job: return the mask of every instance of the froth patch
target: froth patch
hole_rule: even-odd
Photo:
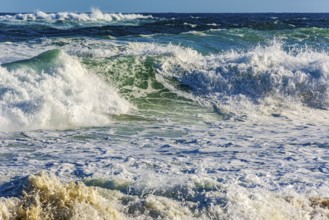
[[[110,86],[107,82],[96,75],[89,73],[78,60],[59,50],[54,50],[46,52],[28,60],[19,61],[8,64],[0,68],[1,81],[0,82],[0,120],[5,126],[1,126],[0,131],[11,131],[41,129],[62,129],[85,126],[102,126],[110,123],[110,115],[116,115],[128,112],[130,107],[129,103],[119,96],[116,90]]]

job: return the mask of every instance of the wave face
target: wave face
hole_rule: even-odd
[[[36,57],[3,65],[0,70],[1,75],[0,117],[2,126],[0,130],[4,131],[34,129],[47,129],[54,128],[58,129],[69,128],[80,126],[96,126],[108,124],[110,120],[110,115],[114,115],[127,112],[129,108],[129,103],[118,96],[117,92],[98,77],[87,72],[87,70],[76,60],[60,50],[52,50],[41,54]]]
[[[89,13],[58,12],[54,13],[0,14],[0,219],[203,219],[244,219],[251,220],[274,219],[329,219],[328,140],[329,114],[329,59],[328,28],[329,14],[114,14],[93,10]]]

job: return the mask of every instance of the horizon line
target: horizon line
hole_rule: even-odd
[[[255,12],[169,12],[171,11],[163,12],[137,12],[139,11],[131,12],[109,11],[103,10],[96,8],[102,12],[109,13],[114,13],[133,14],[139,13],[142,14],[191,14],[329,14],[329,12],[285,12],[273,11],[263,12],[259,11]],[[91,13],[91,9],[90,11],[71,11],[67,10],[57,11],[45,11],[38,9],[37,9],[33,11],[0,11],[0,13],[36,13],[37,11],[41,11],[47,13],[54,13],[65,12],[84,13]]]

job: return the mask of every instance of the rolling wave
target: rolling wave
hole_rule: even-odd
[[[329,93],[328,89],[329,77],[328,71],[329,55],[325,52],[319,52],[306,48],[292,48],[285,50],[280,42],[274,42],[270,45],[266,46],[258,46],[247,51],[243,51],[233,50],[221,53],[208,55],[203,55],[192,49],[171,45],[165,45],[147,44],[139,43],[129,44],[124,53],[132,55],[161,56],[157,62],[157,70],[159,74],[166,78],[172,78],[191,89],[192,93],[197,96],[202,97],[217,105],[228,104],[229,100],[235,103],[245,101],[257,105],[263,104],[270,99],[274,99],[281,103],[298,103],[311,108],[328,109],[329,105]]]
[[[102,76],[102,85],[113,85],[123,97],[138,107],[140,112],[151,110],[160,111],[166,114],[172,113],[172,109],[181,108],[188,109],[195,105],[212,109],[217,112],[242,115],[270,113],[300,108],[329,109],[328,74],[329,55],[325,52],[303,47],[284,47],[281,42],[275,41],[267,45],[254,47],[247,50],[232,50],[214,54],[202,54],[191,48],[170,44],[142,43],[109,43],[105,41],[74,41],[67,39],[63,50],[80,57],[83,67],[76,59],[73,66],[84,69],[82,72],[95,72]],[[46,56],[42,56],[25,61],[20,61],[4,65],[7,69],[1,70],[7,74],[30,71],[41,73],[62,70],[58,67],[62,65],[59,58],[53,59]],[[115,115],[116,110],[108,112]],[[126,111],[118,110],[119,114]],[[179,116],[179,110],[175,113]],[[71,71],[66,64],[67,70]]]
[[[130,43],[126,45],[117,47],[115,46],[106,53],[107,49],[90,51],[90,55],[96,57],[106,56],[118,61],[117,56],[136,57],[128,60],[132,63],[129,68],[136,71],[133,67],[144,65],[138,61],[148,59],[148,68],[144,66],[146,72],[153,71],[154,77],[164,86],[172,92],[198,101],[204,100],[203,104],[211,106],[216,105],[219,109],[222,105],[226,108],[231,105],[231,111],[235,112],[236,104],[256,106],[270,105],[289,109],[295,105],[299,105],[317,109],[329,109],[329,103],[329,71],[329,55],[325,52],[302,47],[284,48],[282,43],[275,41],[268,45],[255,47],[246,51],[242,50],[232,50],[220,53],[207,55],[202,54],[193,49],[170,44],[166,45],[147,43]],[[112,74],[118,73],[130,65],[121,65],[119,69],[115,70],[112,64],[117,61],[110,61],[105,68],[111,69]],[[127,69],[127,74],[120,77],[136,75]],[[146,83],[149,78],[145,75],[141,78]],[[162,80],[167,79],[169,84]],[[180,86],[186,88],[182,90]]]

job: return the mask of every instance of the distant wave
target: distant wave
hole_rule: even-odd
[[[71,21],[90,22],[105,21],[109,22],[114,21],[128,20],[143,19],[148,19],[153,17],[151,15],[133,14],[111,13],[105,13],[98,9],[92,8],[90,13],[83,13],[67,12],[47,13],[40,11],[35,12],[37,13],[21,13],[14,15],[6,15],[0,16],[0,20],[10,20],[35,21],[40,20],[56,22],[57,21]]]

